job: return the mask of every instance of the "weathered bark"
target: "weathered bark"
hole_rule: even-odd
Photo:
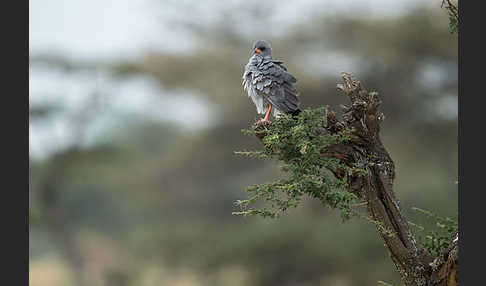
[[[375,223],[381,237],[384,241],[391,258],[406,285],[456,285],[449,282],[457,278],[457,240],[456,247],[451,247],[451,253],[438,262],[424,247],[416,242],[413,237],[407,221],[400,209],[398,200],[393,191],[393,181],[395,177],[395,170],[394,163],[381,141],[379,135],[381,122],[386,118],[379,110],[381,102],[376,92],[368,92],[361,86],[360,82],[347,73],[342,73],[343,83],[337,85],[337,89],[345,94],[351,101],[350,105],[342,106],[343,112],[342,118],[338,119],[335,112],[328,110],[322,130],[323,134],[333,134],[346,129],[352,129],[350,140],[326,147],[322,152],[322,156],[336,158],[348,166],[364,168],[367,172],[366,176],[348,176],[349,190],[366,202],[368,214]],[[347,174],[343,170],[331,170],[336,177],[341,178]],[[263,138],[266,134],[260,134],[259,139]]]

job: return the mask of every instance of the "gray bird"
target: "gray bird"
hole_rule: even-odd
[[[272,56],[272,52],[270,44],[263,40],[259,40],[254,43],[252,50],[252,56],[245,68],[243,75],[243,86],[256,106],[258,114],[265,114],[264,118],[259,120],[258,123],[264,122],[268,122],[273,109],[273,116],[275,117],[282,113],[296,115],[301,112],[300,107],[299,94],[293,85],[297,81],[295,77],[291,75],[283,65],[283,61],[273,60]]]

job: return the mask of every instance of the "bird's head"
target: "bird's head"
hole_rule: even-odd
[[[272,58],[272,52],[271,47],[269,43],[263,40],[254,41],[253,48],[252,52],[254,56],[256,54],[265,58]]]

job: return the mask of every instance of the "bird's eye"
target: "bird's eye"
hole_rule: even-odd
[[[266,49],[265,47],[260,47],[259,49],[262,51]]]

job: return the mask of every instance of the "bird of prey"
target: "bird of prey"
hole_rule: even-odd
[[[296,115],[301,112],[300,107],[299,94],[293,85],[297,81],[295,77],[291,75],[283,65],[282,61],[272,59],[272,50],[270,44],[263,40],[258,40],[253,45],[251,58],[245,68],[243,75],[243,86],[252,100],[256,107],[258,114],[265,114],[264,118],[260,119],[257,123],[270,123],[269,117],[273,109],[273,116],[275,117],[282,113]]]

